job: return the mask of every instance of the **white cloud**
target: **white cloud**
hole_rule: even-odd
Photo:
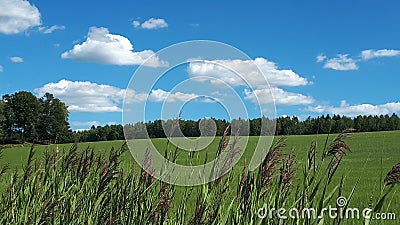
[[[216,96],[221,96],[225,97],[229,95],[227,93],[223,93],[218,91],[215,91],[211,93],[213,94],[211,95]]]
[[[39,32],[41,32],[45,34],[49,34],[52,33],[57,30],[65,30],[65,26],[54,25],[50,27],[40,27],[38,28]]]
[[[252,91],[245,89],[244,98],[258,105],[257,98],[261,104],[268,104],[273,102],[271,95],[271,90],[277,105],[295,105],[310,104],[315,101],[312,97],[303,95],[298,93],[287,92],[277,86],[302,86],[310,84],[307,79],[299,75],[292,70],[287,70],[279,69],[275,63],[262,58],[257,58],[253,60],[220,60],[193,62],[189,63],[188,71],[189,75],[201,81],[209,80],[212,84],[217,85],[222,81],[231,86],[248,86],[247,83],[255,89]],[[265,80],[267,80],[271,87],[266,86]]]
[[[96,126],[96,127],[101,125],[102,124],[98,121],[92,121],[84,122],[75,121],[71,122],[71,125],[79,127],[83,127],[92,126],[92,125]]]
[[[337,114],[349,116],[368,115],[376,115],[396,113],[400,113],[400,102],[395,102],[387,103],[379,105],[365,104],[349,105],[344,99],[339,107],[326,106],[320,105],[313,107],[308,107],[307,110],[313,112],[324,113]]]
[[[201,96],[201,97],[196,98],[200,100],[204,103],[222,103],[223,101],[223,99],[212,97],[205,96]]]
[[[168,23],[163,19],[159,18],[150,18],[150,19],[144,22],[140,25],[140,22],[138,21],[134,21],[133,24],[136,27],[141,26],[141,28],[146,29],[157,29],[164,28],[168,27]]]
[[[4,71],[4,67],[0,65],[0,72],[3,72]]]
[[[185,102],[198,97],[198,95],[191,93],[193,94],[188,94],[180,92],[173,93],[165,91],[161,89],[155,89],[157,90],[152,90],[149,96],[149,100],[157,102],[167,101],[168,102],[172,102],[181,101]]]
[[[105,64],[122,65],[139,65],[145,62],[146,66],[156,67],[161,66],[166,66],[168,62],[160,61],[158,57],[154,55],[154,52],[150,50],[146,50],[139,52],[134,52],[131,42],[125,37],[120,35],[110,34],[108,29],[103,27],[98,28],[92,26],[89,30],[87,40],[81,44],[76,44],[73,49],[63,53],[61,57],[65,59],[68,58],[80,61],[92,62]]]
[[[361,56],[363,60],[368,60],[373,58],[384,57],[390,57],[399,56],[400,54],[400,50],[386,49],[376,50],[368,49],[370,50],[365,50],[361,52]]]
[[[91,126],[95,126],[95,127],[99,126],[103,126],[107,125],[111,126],[112,125],[116,125],[118,124],[114,121],[111,121],[106,123],[102,123],[98,121],[88,121],[84,122],[78,121],[74,121],[70,122],[70,124],[75,127],[81,127],[79,128],[73,128],[73,130],[78,132],[81,131],[85,131],[90,130]],[[81,128],[84,127],[86,128]]]
[[[146,100],[148,96],[146,93],[137,93],[135,90],[131,89],[127,89],[125,95],[125,103],[129,103],[127,104],[134,103],[142,102],[146,101]]]
[[[23,32],[29,28],[41,25],[41,15],[39,11],[35,6],[30,4],[27,0],[0,0],[0,33],[9,34],[17,34]]]
[[[347,54],[338,54],[336,58],[328,59],[325,64],[324,67],[325,68],[329,68],[329,69],[345,71],[346,70],[356,70],[358,69],[358,65],[357,65],[355,60],[351,58],[349,58]]]
[[[112,86],[103,84],[98,84],[87,81],[84,82],[80,81],[74,81],[62,80],[56,83],[49,83],[40,88],[34,90],[38,96],[42,96],[47,92],[54,94],[54,96],[60,99],[68,105],[68,110],[72,112],[121,112],[122,110],[120,106],[125,98],[125,103],[131,103],[144,102],[147,98],[149,101],[158,102],[165,101],[169,102],[182,101],[188,101],[199,96],[195,94],[188,94],[180,92],[172,93],[162,90],[163,89],[152,90],[149,95],[146,93],[139,93],[134,90],[130,89],[127,90]]]
[[[216,79],[225,82],[229,85],[236,86],[247,86],[246,84],[235,72],[242,76],[246,82],[255,87],[265,87],[265,78],[271,86],[298,86],[307,85],[308,83],[307,79],[300,76],[291,70],[284,70],[278,69],[277,65],[273,62],[271,62],[263,58],[257,58],[254,60],[211,60],[213,61],[206,60],[199,62],[191,62],[188,67],[188,72],[191,77],[195,77],[207,76],[215,79],[210,82],[219,84],[214,80]],[[263,72],[259,73],[258,67]],[[204,80],[204,77],[199,79]]]
[[[20,63],[24,62],[23,58],[15,56],[14,57],[10,57],[10,61],[14,62],[15,63]]]
[[[327,68],[337,70],[356,70],[359,68],[357,64],[358,62],[363,61],[367,61],[374,58],[388,57],[392,57],[399,56],[400,54],[400,50],[386,49],[377,50],[369,49],[370,50],[365,50],[361,52],[359,56],[354,59],[347,56],[349,55],[345,54],[338,54],[337,57],[329,59],[324,55],[321,54],[317,56],[317,62],[324,62],[325,60],[324,68]]]
[[[140,26],[140,22],[138,21],[134,21],[133,20],[132,25],[136,28]]]
[[[285,91],[282,89],[274,87],[275,88],[267,89],[257,89],[253,91],[248,90],[250,89],[245,89],[245,96],[244,98],[251,101],[256,104],[269,104],[274,102],[275,99],[275,105],[306,105],[311,104],[315,101],[314,100],[311,96],[307,96],[297,93],[289,92]],[[273,95],[273,100],[272,98]],[[258,98],[258,103],[257,101]]]
[[[199,97],[199,95],[192,93],[185,93],[179,92],[173,93],[160,89],[151,90],[150,94],[149,95],[145,93],[137,93],[135,90],[129,89],[126,91],[125,103],[133,103],[144,102],[147,98],[149,101],[156,102],[164,102],[162,101],[170,102],[174,102],[181,101],[185,102]]]
[[[78,81],[74,81],[62,80],[56,83],[49,83],[40,88],[34,90],[40,96],[47,92],[54,94],[58,98],[59,98],[69,106],[68,109],[69,111],[82,112],[120,112],[123,110],[118,106],[121,102],[125,93],[125,90],[115,87],[107,85],[92,83],[88,81],[84,82]]]
[[[320,54],[316,57],[317,61],[318,62],[322,62],[328,57],[322,54]]]

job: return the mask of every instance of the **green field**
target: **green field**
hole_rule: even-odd
[[[371,201],[376,204],[380,196],[384,178],[393,165],[400,161],[400,147],[399,143],[400,131],[390,131],[388,132],[354,133],[350,139],[346,139],[346,143],[350,146],[352,153],[347,153],[342,160],[330,187],[332,189],[340,182],[342,174],[344,177],[343,196],[349,196],[354,186],[358,182],[354,194],[350,203],[350,207],[356,207],[362,209],[368,207]],[[303,179],[303,169],[307,159],[307,155],[312,141],[316,139],[317,147],[317,162],[321,159],[327,135],[306,135],[302,136],[287,136],[284,152],[289,152],[294,147],[297,162],[296,166],[297,170],[293,186],[300,184]],[[2,178],[2,186],[6,186],[14,169],[21,171],[29,156],[30,145],[18,146],[3,149],[3,155],[0,165],[8,163],[10,169]],[[394,212],[398,218],[394,221],[381,221],[373,224],[398,224],[400,213],[400,198],[397,191],[400,188],[396,186],[385,203],[382,211]],[[239,162],[234,168],[231,184],[237,186],[243,170],[244,158],[247,162],[251,159],[252,151],[257,141],[257,137],[250,137],[248,148]],[[112,141],[110,142],[80,143],[78,145],[79,151],[83,151],[85,148],[90,147],[94,148],[96,153],[107,154],[112,147],[120,148],[124,141]],[[204,162],[205,152],[214,153],[218,147],[220,137],[216,139],[208,148],[197,153],[196,157],[193,159],[194,163],[199,163]],[[138,171],[138,168],[133,169],[134,161],[129,152],[125,152],[122,156],[122,167],[127,171],[133,170]],[[56,150],[56,145],[49,146],[35,146],[35,158],[36,162],[43,158],[43,154],[46,150],[52,152]],[[179,203],[184,197],[185,187],[177,187],[174,199],[172,203],[172,210],[177,210]],[[154,139],[153,142],[163,154],[167,143],[166,139]],[[191,198],[187,215],[192,215],[196,204],[196,199],[193,194]],[[176,162],[184,164],[188,158],[188,153],[181,151]],[[61,155],[73,145],[71,144],[58,145]],[[237,189],[232,187],[227,196],[233,196]],[[348,221],[344,224],[361,224],[361,221]],[[330,135],[328,143],[334,139],[336,135]],[[275,137],[276,140],[281,137]]]

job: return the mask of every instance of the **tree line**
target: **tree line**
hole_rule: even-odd
[[[303,121],[299,121],[298,117],[295,116],[291,117],[281,117],[277,119],[276,128],[276,134],[281,135],[303,135],[321,133],[319,134],[335,133],[339,133],[344,130],[350,128],[354,128],[358,132],[388,131],[395,130],[400,130],[400,119],[394,112],[390,117],[388,114],[379,116],[375,115],[363,116],[360,115],[353,118],[337,115],[330,116],[329,114],[314,118],[309,117]]]
[[[176,136],[197,137],[201,135],[206,136],[222,136],[227,126],[231,125],[233,134],[256,136],[272,134],[271,130],[262,130],[262,124],[266,124],[269,129],[275,128],[275,135],[297,135],[337,133],[349,128],[354,128],[359,132],[400,130],[400,119],[396,114],[375,116],[358,116],[353,118],[337,115],[323,115],[315,118],[309,117],[302,121],[297,116],[287,117],[280,117],[273,120],[264,117],[247,120],[240,119],[234,119],[230,122],[226,120],[211,118],[199,120],[159,120],[122,125],[92,126],[89,130],[77,131],[71,131],[68,120],[69,114],[67,105],[48,92],[39,98],[28,92],[22,91],[9,95],[4,95],[0,103],[0,138],[3,144],[8,143],[22,142],[26,141],[45,144],[54,143],[85,142],[90,142],[116,140],[123,140],[125,135],[129,138],[164,138],[168,136]]]
[[[197,137],[201,135],[206,136],[214,136],[212,135],[222,136],[227,126],[235,124],[231,127],[240,128],[231,132],[236,135],[237,130],[239,135],[259,136],[262,131],[261,126],[263,122],[268,125],[276,122],[275,131],[275,135],[303,135],[316,134],[339,133],[348,128],[354,128],[358,132],[388,131],[393,130],[400,130],[400,119],[394,112],[392,115],[368,116],[358,116],[353,118],[337,115],[323,115],[315,118],[309,117],[301,121],[297,116],[287,117],[280,117],[274,120],[270,120],[266,117],[247,120],[235,119],[230,122],[223,119],[217,119],[213,118],[198,120],[179,120],[179,123],[175,120],[170,120],[164,121],[160,120],[150,121],[145,123],[141,122],[134,124],[129,124],[125,125],[125,130],[127,138],[164,138],[168,136],[174,136]],[[114,132],[111,139],[107,139],[111,127],[107,125],[106,127],[99,126],[97,127],[93,126],[90,130],[78,132],[80,135],[80,141],[92,141],[115,140],[114,137],[124,138],[123,125],[114,125]],[[213,126],[211,120],[215,122],[215,126]],[[266,134],[270,133],[267,129]]]

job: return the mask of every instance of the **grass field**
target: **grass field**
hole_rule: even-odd
[[[342,174],[344,178],[343,196],[349,196],[354,186],[357,185],[349,206],[353,208],[356,207],[362,209],[368,207],[371,201],[376,204],[380,197],[384,188],[383,181],[386,175],[396,163],[400,161],[400,147],[399,143],[400,131],[391,131],[387,132],[354,133],[350,139],[346,139],[346,143],[350,146],[352,153],[347,153],[344,157],[330,185],[331,190],[340,183]],[[321,161],[324,145],[328,135],[308,135],[306,136],[290,136],[286,137],[286,146],[283,151],[288,153],[294,147],[297,162],[296,166],[297,170],[295,178],[293,182],[293,186],[300,185],[304,178],[303,169],[307,161],[307,155],[313,140],[316,140],[317,146],[316,160]],[[27,145],[3,149],[3,156],[0,165],[7,163],[11,169],[2,178],[3,187],[8,182],[14,169],[22,171],[23,165],[26,164],[31,146]],[[247,162],[251,159],[252,151],[257,141],[257,137],[251,137],[248,146],[242,158],[232,171],[233,176],[229,183],[236,186],[230,189],[228,194],[225,197],[232,200],[243,172],[244,158]],[[388,197],[383,207],[383,211],[396,213],[396,220],[379,221],[373,224],[398,224],[400,220],[400,197],[398,193],[399,187],[396,187]],[[176,193],[171,205],[172,211],[179,210],[179,203],[185,198],[187,198],[189,207],[187,213],[189,217],[194,215],[196,210],[196,198],[194,194],[192,196],[185,194],[187,188],[181,187],[176,187]],[[81,152],[88,147],[94,148],[96,153],[107,154],[112,147],[120,147],[124,141],[110,141],[112,142],[79,143],[78,147]],[[207,149],[200,151],[194,159],[195,163],[204,162],[205,152],[215,153],[220,138],[217,138]],[[129,152],[123,152],[121,167],[128,171],[132,169],[135,163]],[[56,148],[55,144],[50,146],[35,146],[35,160],[41,159],[46,149],[53,153]],[[154,139],[153,143],[163,153],[167,143],[166,139]],[[188,157],[188,153],[181,151],[176,162],[185,163]],[[58,145],[61,156],[65,150],[70,148],[72,144]],[[363,224],[359,219],[354,221],[344,221],[344,224]],[[329,142],[333,140],[336,135],[329,135]],[[336,198],[332,198],[331,202],[334,206]],[[139,170],[136,165],[135,171]],[[275,137],[276,140],[281,137]]]

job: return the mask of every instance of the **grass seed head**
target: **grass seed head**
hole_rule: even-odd
[[[400,162],[399,162],[392,167],[391,171],[389,171],[384,181],[387,186],[389,185],[400,184]]]

